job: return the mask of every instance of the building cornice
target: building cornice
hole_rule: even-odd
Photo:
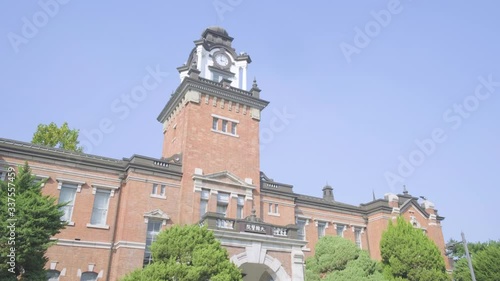
[[[166,160],[137,155],[134,155],[130,158],[124,158],[121,160],[82,153],[75,152],[13,140],[0,138],[0,155],[7,156],[23,160],[28,162],[33,161],[70,167],[78,169],[94,171],[99,171],[117,174],[123,174],[131,170],[140,173],[152,175],[166,176],[179,180],[182,176],[182,164]]]
[[[0,152],[4,155],[23,159],[27,161],[33,160],[48,163],[55,163],[70,164],[73,166],[80,167],[85,166],[94,170],[98,170],[103,169],[109,171],[122,172],[125,165],[125,161],[121,160],[94,155],[76,152],[55,148],[14,140],[0,138]]]
[[[205,94],[236,103],[237,103],[261,110],[265,108],[269,103],[269,102],[252,96],[251,92],[232,87],[223,87],[223,84],[200,77],[197,78],[185,77],[173,95],[158,116],[157,120],[162,123],[169,118],[182,101],[188,91],[191,90],[198,91]]]

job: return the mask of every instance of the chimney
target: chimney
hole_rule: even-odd
[[[333,188],[330,185],[326,184],[323,188],[323,199],[330,202],[334,202]]]

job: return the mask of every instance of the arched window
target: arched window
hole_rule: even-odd
[[[82,273],[80,281],[96,281],[98,276],[98,274],[94,272],[85,272],[83,273]]]

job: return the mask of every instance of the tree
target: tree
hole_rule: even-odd
[[[352,241],[336,236],[325,236],[319,240],[315,247],[315,255],[306,260],[306,281],[326,280],[345,281],[351,280],[362,281],[381,281],[385,280],[381,272],[381,268],[379,263],[370,259],[368,253],[358,248]]]
[[[65,204],[56,204],[56,198],[42,195],[41,190],[41,182],[36,182],[35,177],[32,173],[27,162],[25,166],[19,167],[17,174],[13,168],[8,168],[8,174],[5,181],[0,181],[0,280],[25,280],[34,281],[47,279],[44,267],[47,261],[44,253],[52,243],[50,239],[66,226],[60,219],[63,213],[59,208]]]
[[[477,280],[486,281],[495,281],[500,280],[500,265],[498,262],[500,259],[500,242],[494,241],[490,241],[488,242],[468,243],[468,246],[472,261],[474,272]],[[470,281],[472,280],[468,264],[463,252],[463,244],[453,244],[457,246],[452,248],[452,256],[458,259],[455,264],[455,268],[453,274],[454,280],[459,281]]]
[[[234,264],[229,261],[226,249],[222,248],[219,241],[217,241],[213,233],[205,227],[201,227],[197,225],[190,226],[174,226],[161,232],[151,247],[151,251],[153,256],[153,263],[142,269],[137,269],[123,278],[122,281],[149,281],[153,280],[158,281],[168,280],[199,281],[233,281],[242,280],[242,276],[239,270]]]
[[[387,279],[392,280],[425,281],[432,281],[451,280],[446,272],[444,260],[434,242],[430,239],[419,229],[415,228],[401,216],[399,216],[395,225],[391,221],[387,230],[383,233],[381,243],[380,242],[382,262],[384,269],[384,275]]]
[[[79,143],[78,138],[79,134],[79,130],[75,129],[69,129],[67,122],[65,122],[59,127],[53,122],[48,125],[43,124],[39,124],[31,142],[35,144],[40,144],[52,147],[57,147],[62,149],[74,151],[79,152],[83,152],[83,147],[78,146]]]

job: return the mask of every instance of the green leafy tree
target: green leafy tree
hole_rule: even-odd
[[[385,280],[381,272],[381,268],[379,263],[370,259],[368,253],[358,248],[352,241],[336,236],[325,236],[319,240],[315,247],[315,255],[306,260],[306,281],[312,281],[323,280],[348,281],[352,280],[361,281],[381,281]]]
[[[40,144],[48,146],[53,147],[79,152],[83,151],[82,147],[78,146],[79,143],[78,138],[79,134],[79,130],[69,128],[67,122],[64,123],[59,127],[53,122],[48,125],[43,124],[39,124],[31,142],[35,144]]]
[[[496,241],[491,241],[489,242],[468,243],[469,252],[471,256],[473,269],[477,280],[484,281],[496,281],[500,280],[500,242]],[[455,264],[453,275],[454,280],[459,281],[470,281],[472,280],[467,260],[464,253],[462,253],[463,249],[463,244],[454,244],[457,245],[454,255],[459,258]]]
[[[390,222],[387,230],[383,233],[380,245],[381,251],[382,263],[384,267],[384,275],[388,280],[429,281],[440,281],[451,280],[446,272],[444,259],[435,243],[424,234],[421,230],[414,227],[402,217],[398,217],[396,225]]]
[[[17,173],[10,167],[5,181],[0,181],[0,280],[23,280],[34,281],[47,279],[44,267],[47,261],[45,255],[47,248],[54,243],[49,239],[66,226],[59,220],[64,213],[58,209],[65,204],[56,204],[56,198],[42,195],[41,190],[41,182],[36,182],[27,163],[19,168]],[[10,258],[15,253],[15,262]]]
[[[229,261],[227,252],[216,239],[212,232],[205,227],[201,227],[197,225],[190,226],[174,226],[160,233],[151,247],[154,262],[142,269],[137,269],[123,278],[122,281],[161,281],[165,280],[200,281],[233,281],[242,280],[242,274],[234,264]]]

